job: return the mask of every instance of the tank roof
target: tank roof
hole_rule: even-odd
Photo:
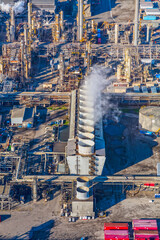
[[[140,109],[140,113],[145,115],[148,116],[152,116],[153,115],[155,117],[160,117],[160,107],[148,106],[146,107],[144,107]]]

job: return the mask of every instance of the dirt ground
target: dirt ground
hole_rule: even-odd
[[[1,214],[10,215],[7,219],[1,222],[0,227],[1,235],[0,239],[6,240],[9,239],[25,239],[42,240],[46,239],[50,240],[54,239],[59,240],[77,240],[82,238],[80,237],[87,237],[92,240],[100,240],[104,239],[103,232],[103,226],[104,222],[116,221],[125,222],[131,222],[135,218],[155,218],[160,219],[160,213],[158,210],[160,207],[160,200],[156,200],[155,202],[149,202],[150,198],[145,197],[141,198],[133,198],[125,199],[112,206],[108,208],[108,216],[105,218],[99,218],[92,220],[79,220],[74,223],[69,223],[67,218],[63,217],[59,217],[60,211],[60,207],[59,202],[61,197],[60,195],[52,200],[46,203],[42,201],[35,203],[29,203],[24,205],[20,207],[16,210],[5,212],[1,212]]]

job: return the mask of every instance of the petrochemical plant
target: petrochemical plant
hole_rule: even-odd
[[[0,0],[0,209],[0,224],[2,228],[0,239],[92,239],[121,240],[127,239],[144,240],[159,240],[160,174],[160,2],[156,0],[16,0]]]

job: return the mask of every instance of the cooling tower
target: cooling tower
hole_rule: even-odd
[[[101,111],[99,111],[100,114],[98,122],[95,122],[95,105],[96,105],[95,101],[97,96],[92,96],[90,89],[86,81],[83,86],[77,92],[77,96],[74,91],[71,96],[71,113],[70,130],[70,134],[67,146],[67,160],[69,168],[71,174],[76,174],[85,176],[86,175],[101,175],[103,170],[105,159],[105,145],[103,135],[103,126],[102,122]],[[89,183],[82,180],[77,181],[77,198],[82,199],[86,199],[90,192],[82,187]]]
[[[87,200],[89,197],[89,188],[84,186],[80,186],[82,187],[78,187],[77,190],[77,199],[82,200]]]
[[[84,177],[78,177],[77,180],[77,188],[79,187],[83,187],[81,186],[85,187],[89,187],[89,179],[90,178],[86,177],[82,176]]]

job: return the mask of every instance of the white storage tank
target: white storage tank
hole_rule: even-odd
[[[89,178],[88,177],[82,176],[83,177],[78,177],[77,180],[77,188],[80,187],[84,186],[85,187],[89,187]]]
[[[82,155],[92,155],[94,152],[94,148],[95,142],[92,140],[82,140],[84,141],[80,141],[78,142],[79,154]]]
[[[156,132],[160,130],[160,107],[149,106],[147,107],[141,108],[139,112],[139,124],[140,128],[153,132]]]
[[[76,195],[77,199],[82,200],[87,200],[89,197],[89,188],[84,186],[80,187],[78,187],[77,190],[77,197]]]

